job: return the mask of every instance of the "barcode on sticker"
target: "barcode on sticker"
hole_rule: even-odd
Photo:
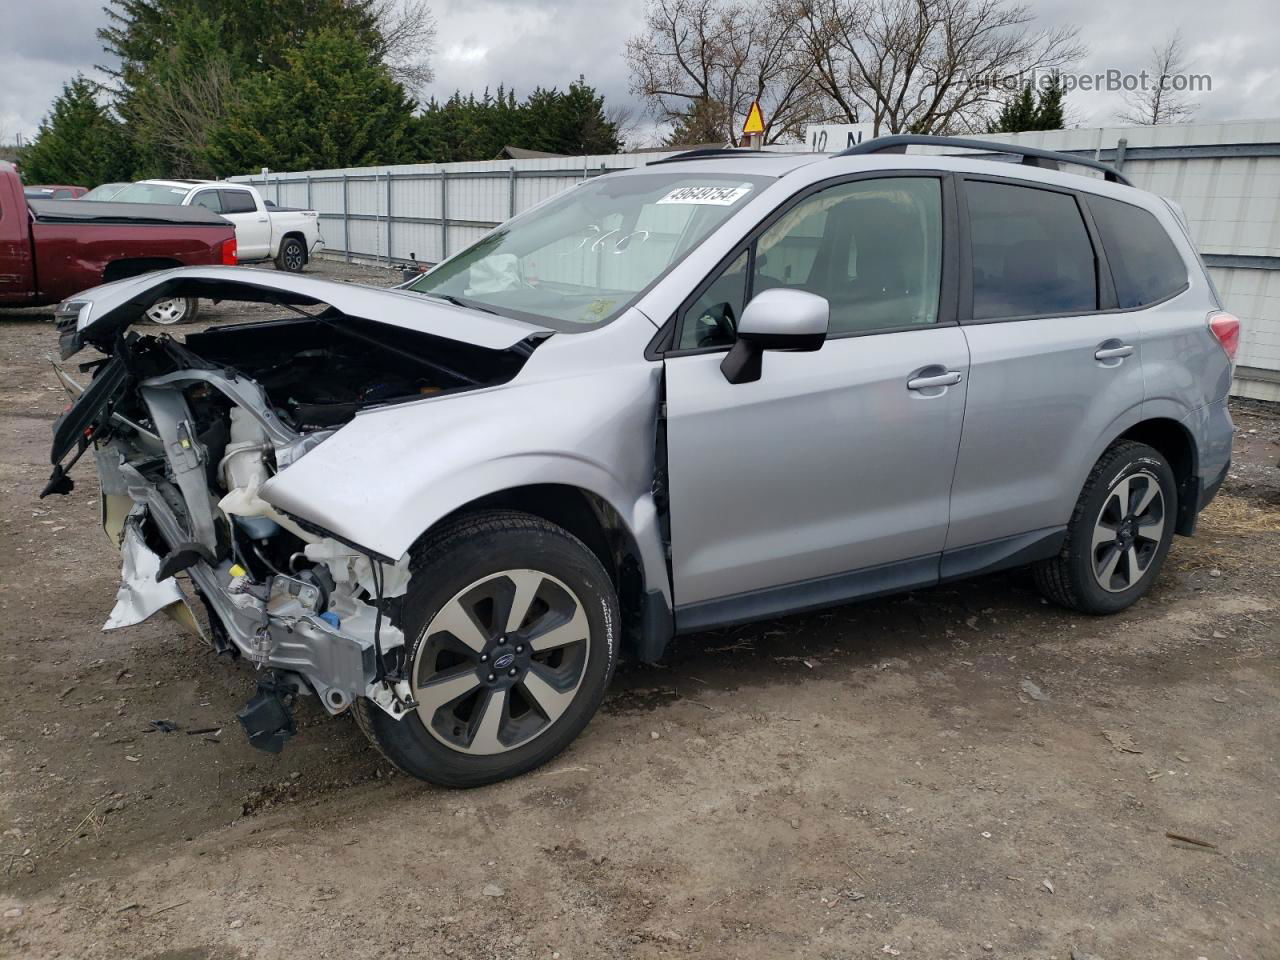
[[[657,204],[693,204],[716,205],[732,205],[752,190],[751,185],[723,186],[711,186],[687,186],[674,189],[658,201]]]

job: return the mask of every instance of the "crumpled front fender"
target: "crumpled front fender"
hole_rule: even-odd
[[[599,496],[623,518],[639,547],[649,589],[669,590],[652,493],[654,469],[654,432],[661,372],[659,363],[645,362],[637,350],[634,363],[580,370],[563,377],[539,377],[535,364],[554,369],[554,341],[541,347],[522,376],[507,385],[454,396],[444,396],[363,413],[262,486],[261,497],[280,510],[316,525],[346,541],[390,558],[398,558],[440,519],[483,496],[532,484],[566,484]]]

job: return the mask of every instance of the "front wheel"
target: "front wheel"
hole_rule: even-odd
[[[427,539],[416,552],[401,624],[407,640],[409,678],[417,708],[397,721],[363,698],[355,706],[356,721],[386,758],[408,774],[445,787],[473,787],[516,776],[552,759],[575,738],[598,708],[612,675],[616,658],[617,601],[612,583],[596,556],[572,534],[531,514],[495,510],[461,518]]]
[[[1166,459],[1149,445],[1123,440],[1109,447],[1092,470],[1079,497],[1061,554],[1035,567],[1035,579],[1042,593],[1055,603],[1088,614],[1111,614],[1129,607],[1151,588],[1170,548],[1178,509],[1175,477]]]

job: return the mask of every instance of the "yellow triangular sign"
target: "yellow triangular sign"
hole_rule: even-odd
[[[753,101],[750,108],[742,131],[744,135],[759,134],[763,134],[765,130],[763,116],[758,102]]]

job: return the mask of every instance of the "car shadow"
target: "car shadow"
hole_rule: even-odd
[[[1007,623],[1016,620],[1033,630],[1039,624],[1066,620],[1069,613],[1043,603],[1024,569],[810,612],[677,637],[656,665],[627,660],[620,665],[603,709],[610,714],[643,711],[708,690],[726,691],[782,683],[800,683],[836,664],[843,673],[879,664],[887,658],[911,659],[964,645],[994,622]]]

